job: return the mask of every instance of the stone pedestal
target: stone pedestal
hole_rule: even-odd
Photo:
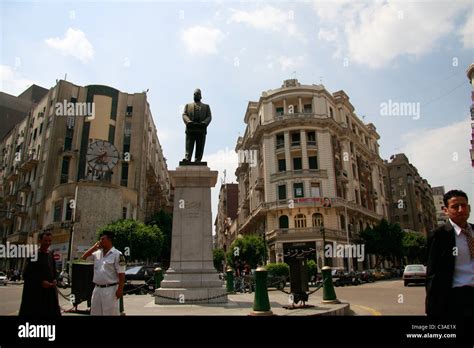
[[[211,171],[207,166],[197,165],[184,165],[179,167],[174,171],[170,171],[170,177],[172,184],[175,188],[174,197],[172,241],[170,267],[166,273],[159,289],[155,290],[155,304],[180,304],[227,303],[227,296],[223,281],[219,279],[218,274],[213,265],[212,240],[211,187],[215,186],[217,179],[218,171]]]

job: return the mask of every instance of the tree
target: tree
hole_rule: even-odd
[[[265,255],[265,245],[261,235],[253,234],[249,235],[246,235],[233,241],[229,250],[226,255],[228,264],[234,265],[234,261],[239,261],[240,264],[247,262],[251,268],[256,268],[258,264],[263,264]]]
[[[215,268],[220,272],[224,271],[223,270],[222,260],[223,262],[225,258],[225,251],[221,248],[216,248],[218,249],[213,249],[213,263]]]
[[[376,257],[376,266],[380,266],[385,260],[393,261],[394,258],[400,258],[402,254],[402,243],[403,233],[404,233],[398,224],[390,224],[387,220],[383,219],[373,228],[368,227],[360,233],[361,242],[365,244],[365,250],[367,254],[374,254]]]
[[[425,263],[427,258],[427,241],[425,236],[417,232],[407,231],[404,235],[402,240],[403,248],[403,255],[407,257],[409,263]]]
[[[163,243],[163,235],[160,229],[155,225],[145,225],[144,223],[130,219],[123,220],[120,220],[102,227],[98,231],[98,236],[105,231],[109,231],[115,233],[114,246],[124,254],[124,256],[131,260],[148,261],[154,262],[159,260],[161,255]]]
[[[171,250],[172,228],[172,214],[169,214],[162,210],[161,209],[158,213],[154,214],[150,221],[146,225],[155,225],[159,227],[163,235],[164,241],[163,239],[163,244],[161,256],[161,261],[164,267],[168,267],[169,266]]]

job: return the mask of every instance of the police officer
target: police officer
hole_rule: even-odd
[[[125,280],[125,259],[121,252],[113,247],[113,242],[114,234],[109,231],[104,231],[101,235],[99,241],[81,256],[84,260],[92,255],[94,259],[94,273],[93,280],[95,287],[92,294],[91,305],[91,315],[119,315],[119,300],[123,294],[123,288]]]

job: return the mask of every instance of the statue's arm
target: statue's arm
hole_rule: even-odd
[[[210,107],[208,105],[207,109],[206,116],[202,122],[203,123],[207,126],[209,125],[212,119]]]
[[[186,125],[191,122],[192,122],[190,118],[189,117],[187,109],[188,105],[187,103],[184,108],[183,117],[182,115],[183,119],[183,120]]]

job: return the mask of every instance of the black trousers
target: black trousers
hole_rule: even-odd
[[[456,287],[451,289],[448,302],[449,302],[448,311],[448,316],[474,316],[474,287],[468,286],[464,286],[462,287]]]
[[[203,131],[186,131],[186,146],[185,159],[191,161],[192,156],[195,144],[196,144],[195,161],[200,162],[202,158],[205,144],[206,137],[206,133]]]

